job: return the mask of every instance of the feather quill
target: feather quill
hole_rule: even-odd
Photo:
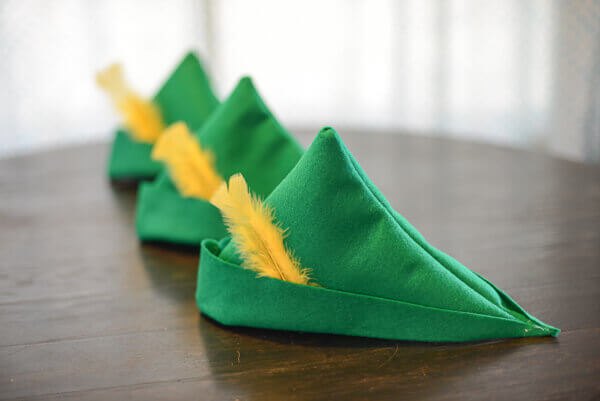
[[[273,210],[258,197],[249,193],[246,182],[241,174],[236,174],[230,178],[228,187],[225,181],[211,199],[211,203],[221,210],[224,220],[243,260],[243,267],[257,272],[259,276],[265,276],[305,285],[309,284],[308,269],[302,268],[299,261],[284,245],[285,230],[275,223]]]
[[[210,151],[202,148],[199,142],[190,132],[185,123],[180,122],[170,125],[159,138],[153,148],[152,157],[165,163],[172,179],[177,189],[183,196],[209,200],[221,184],[223,180],[214,167],[214,156]]]
[[[150,143],[154,143],[165,128],[159,109],[154,103],[141,97],[126,85],[120,64],[115,64],[97,74],[97,84],[108,93],[117,109],[123,117],[124,124],[128,129],[133,138],[141,142]]]

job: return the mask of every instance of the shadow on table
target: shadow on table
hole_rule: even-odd
[[[139,182],[135,181],[107,181],[106,185],[109,187],[109,191],[115,208],[120,220],[126,223],[130,227],[134,228],[133,224],[135,220],[135,210],[137,195],[137,186]]]
[[[199,258],[198,248],[194,249],[191,247],[180,247],[172,245],[166,245],[162,243],[147,243],[140,243],[138,249],[141,261],[154,289],[155,289],[162,295],[168,296],[180,303],[190,303],[193,299],[193,292],[196,286],[196,281]],[[182,294],[186,294],[186,298],[182,298]],[[182,292],[182,287],[186,288]]]
[[[351,397],[377,399],[377,394],[387,394],[402,390],[402,398],[440,395],[452,389],[458,379],[464,380],[470,376],[473,381],[484,372],[493,371],[502,365],[502,360],[532,344],[553,344],[556,340],[549,338],[532,338],[463,343],[424,343],[322,334],[318,334],[224,326],[201,314],[198,325],[198,333],[205,350],[208,365],[215,381],[221,384],[226,391],[242,399],[302,399],[309,398],[326,399],[328,394],[343,398]]]
[[[199,247],[177,245],[161,242],[140,242],[137,238],[135,223],[135,214],[137,190],[140,181],[130,180],[111,181],[106,180],[107,191],[112,202],[112,211],[119,226],[119,232],[115,231],[115,235],[123,238],[130,243],[123,247],[133,251],[130,262],[136,269],[141,269],[141,273],[145,275],[158,294],[168,296],[174,301],[182,305],[190,302],[195,286],[199,256]],[[137,276],[140,280],[146,278]],[[130,277],[136,277],[133,273]]]

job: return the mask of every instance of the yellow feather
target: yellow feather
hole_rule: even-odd
[[[152,157],[165,163],[176,187],[183,196],[209,200],[221,184],[223,180],[216,171],[214,165],[214,158],[211,152],[203,149],[198,141],[190,132],[185,123],[180,122],[170,125],[159,138],[153,148]]]
[[[97,82],[100,87],[107,91],[117,109],[121,114],[124,120],[124,124],[135,139],[142,142],[150,143],[154,143],[165,128],[162,119],[159,108],[152,102],[144,99],[138,95],[126,85],[123,76],[121,66],[116,64],[109,67],[105,70],[97,74]]]
[[[285,230],[275,223],[273,210],[259,198],[249,193],[247,185],[241,174],[236,174],[230,178],[228,187],[225,181],[211,199],[211,203],[220,209],[233,240],[236,244],[243,261],[243,267],[257,272],[259,276],[265,276],[305,285],[309,284],[308,270],[301,267],[300,263],[284,245]]]

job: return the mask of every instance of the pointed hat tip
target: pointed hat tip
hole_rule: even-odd
[[[329,126],[325,126],[320,130],[318,135],[320,136],[332,138],[338,135],[337,134],[337,133],[334,128],[333,128]]]
[[[251,77],[247,75],[245,75],[241,77],[238,83],[238,86],[244,85],[253,87],[254,86],[253,81]]]
[[[258,92],[255,86],[251,77],[246,75],[240,78],[237,84],[231,94],[236,94],[236,96],[251,94],[253,93],[258,94]]]
[[[187,52],[186,52],[183,58],[183,61],[186,61],[190,59],[197,60],[199,60],[199,58],[195,51],[191,50]]]

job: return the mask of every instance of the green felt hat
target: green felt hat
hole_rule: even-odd
[[[220,105],[196,134],[201,146],[213,152],[217,172],[225,179],[236,173],[242,173],[254,192],[263,196],[268,195],[293,167],[302,155],[303,149],[271,113],[259,95],[250,78],[246,77],[241,79],[227,100]],[[136,217],[137,232],[140,239],[198,246],[204,238],[222,238],[227,234],[219,210],[205,200],[181,197],[165,169],[153,183],[143,183],[139,193]]]
[[[211,88],[209,80],[197,56],[193,53],[188,53],[155,96],[153,100],[160,110],[162,118],[166,125],[179,121],[183,121],[193,130],[199,129],[219,103]],[[162,166],[151,158],[152,144],[137,141],[122,128],[117,130],[113,143],[108,163],[108,174],[111,179],[133,179],[152,178],[161,170]]]
[[[202,243],[196,298],[200,310],[217,321],[229,325],[374,337],[387,339],[444,342],[454,342],[501,338],[557,335],[559,330],[543,323],[530,315],[493,284],[427,243],[423,236],[395,211],[367,176],[333,129],[324,128],[293,170],[265,200],[273,209],[276,221],[287,230],[285,245],[299,260],[302,267],[310,269],[310,278],[321,287],[301,285],[266,277],[258,278],[255,272],[241,267],[236,245],[227,239],[220,242],[208,239]]]

